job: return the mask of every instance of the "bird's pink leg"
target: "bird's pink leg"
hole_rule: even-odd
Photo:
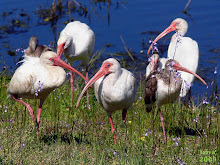
[[[113,123],[112,118],[113,117],[109,116],[111,126],[112,132],[113,134],[114,132],[114,143],[116,146],[116,134],[115,129]]]
[[[28,110],[32,118],[33,123],[35,118],[33,112],[33,111],[30,105],[21,100],[17,99],[16,96],[13,96],[13,98],[14,100],[19,102],[25,106]]]
[[[71,88],[71,106],[72,108],[73,100],[73,72],[71,71],[70,70],[71,74],[70,80]]]
[[[45,100],[46,99],[40,99],[40,103],[37,116],[37,133],[39,133],[40,117],[42,108],[42,107]]]
[[[127,109],[123,109],[122,116],[123,123],[125,123],[126,116],[127,112]]]
[[[159,111],[160,118],[162,125],[164,136],[164,140],[166,144],[167,142],[166,138],[167,140],[165,133],[164,123],[164,119],[160,110]]]
[[[89,81],[88,74],[88,66],[86,64],[86,82],[87,80],[86,85]],[[87,102],[89,105],[89,93],[87,89]]]
[[[178,102],[178,103],[180,109],[181,98],[179,95]]]

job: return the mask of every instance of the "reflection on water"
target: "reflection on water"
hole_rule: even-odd
[[[115,1],[98,1],[66,0],[62,1],[42,0],[35,1],[33,0],[28,1],[22,0],[2,0],[0,3],[0,9],[1,13],[0,20],[0,52],[1,68],[6,65],[10,67],[14,70],[18,66],[14,65],[21,59],[22,53],[15,51],[19,48],[24,48],[28,47],[29,38],[33,35],[38,36],[40,44],[50,45],[56,49],[56,42],[60,32],[68,21],[78,20],[87,23],[96,34],[96,39],[95,52],[106,48],[101,58],[95,64],[95,68],[100,66],[103,60],[110,57],[114,57],[120,59],[123,64],[130,70],[136,73],[137,77],[144,74],[147,63],[147,57],[146,52],[149,46],[148,40],[156,37],[165,27],[167,27],[174,18],[180,17],[186,20],[189,24],[189,28],[186,36],[189,36],[198,42],[200,51],[200,61],[198,70],[198,74],[206,80],[210,85],[214,77],[214,71],[220,61],[220,34],[216,32],[220,29],[218,22],[220,22],[220,13],[219,9],[220,1],[215,0],[211,3],[204,0],[198,2],[192,0],[184,14],[183,10],[186,5],[186,1],[176,1],[172,0],[168,1],[151,0],[123,1],[119,0]],[[166,36],[158,43],[161,57],[166,57],[167,49],[172,34]],[[196,96],[199,94],[205,95],[207,90],[200,82],[196,80],[193,87],[193,95]],[[219,70],[216,75],[217,82],[220,82]]]

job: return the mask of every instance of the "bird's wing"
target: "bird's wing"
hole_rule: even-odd
[[[26,68],[23,67],[22,66],[18,68],[14,74],[9,84],[7,91],[8,94],[16,94],[21,95],[25,94],[30,93],[35,81],[35,76],[32,71],[31,68],[24,69]],[[25,72],[24,70],[25,69]]]
[[[158,72],[159,71],[154,71],[156,72],[150,73],[150,75],[146,78],[145,85],[145,103],[146,111],[149,112],[152,110],[152,107],[154,103],[156,100],[157,83],[156,75]]]

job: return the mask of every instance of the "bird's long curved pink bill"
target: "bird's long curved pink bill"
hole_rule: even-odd
[[[152,72],[154,72],[155,71],[157,67],[158,59],[152,59],[151,63],[152,61]]]
[[[90,80],[86,85],[82,91],[77,101],[76,108],[79,106],[79,103],[82,97],[85,92],[85,90],[86,92],[88,88],[100,78],[105,75],[109,73],[110,72],[105,72],[107,71],[103,68],[101,68]]]
[[[59,58],[61,57],[57,57],[49,59],[54,62],[54,65],[59,66],[60,66],[74,72],[80,76],[87,82],[86,78],[84,77],[86,76],[84,76],[78,71],[66,63]]]
[[[161,33],[157,36],[155,40],[153,41],[148,50],[147,55],[151,52],[150,51],[152,48],[153,43],[157,43],[156,42],[167,34],[171,32],[176,30],[176,25],[177,24],[173,23]]]
[[[202,81],[207,87],[207,84],[200,76],[193,72],[182,66],[178,63],[176,64],[174,64],[174,68],[177,70],[182,71],[189,73],[193,75],[199,79],[201,80],[199,81]]]
[[[57,52],[58,57],[61,58],[62,55],[64,51],[64,45],[65,43],[58,45]]]

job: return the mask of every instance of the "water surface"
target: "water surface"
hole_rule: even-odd
[[[182,12],[187,2],[188,1],[181,1],[171,0],[167,1],[155,0],[117,1],[112,1],[110,5],[104,2],[86,1],[78,0],[78,2],[87,7],[88,11],[87,15],[72,11],[71,16],[74,20],[78,20],[87,23],[96,34],[96,40],[95,51],[105,48],[104,54],[96,63],[96,67],[100,67],[102,61],[110,57],[116,57],[120,59],[125,59],[125,63],[128,69],[136,73],[136,76],[144,75],[146,66],[148,64],[146,52],[149,45],[148,43],[149,39],[154,38],[170,24],[174,18],[180,17],[186,20],[190,26],[186,35],[197,41],[199,46],[200,56],[199,66],[197,73],[207,81],[209,86],[216,75],[218,86],[220,81],[219,76],[220,48],[220,34],[218,33],[220,29],[220,0],[212,0],[211,3],[205,0],[195,1],[191,1],[186,14]],[[0,67],[2,68],[6,65],[12,69],[11,73],[17,68],[16,63],[23,58],[21,52],[12,53],[19,48],[27,48],[29,39],[33,35],[38,36],[40,44],[50,44],[56,48],[56,41],[60,32],[65,26],[64,22],[70,20],[70,15],[65,12],[59,18],[55,25],[52,26],[51,23],[39,17],[36,13],[42,5],[43,10],[50,7],[53,1],[51,0],[28,0],[1,0],[0,5],[1,16],[0,17],[0,61]],[[194,96],[202,95],[206,95],[209,89],[204,86],[197,80],[193,83],[192,92]],[[160,46],[160,53],[161,57],[166,57],[166,51],[172,34],[167,36],[159,42]],[[135,62],[133,62],[127,54],[122,42],[120,36],[123,38],[130,51],[135,55]],[[14,26],[18,20],[23,22],[21,26]],[[123,54],[123,56],[115,56],[116,52]],[[214,76],[214,71],[217,66],[218,73]],[[94,73],[91,70],[90,75]],[[139,53],[144,50],[144,53]]]

